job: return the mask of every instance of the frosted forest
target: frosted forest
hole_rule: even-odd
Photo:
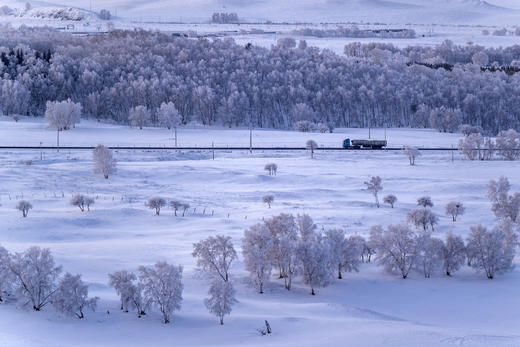
[[[517,110],[520,104],[519,94],[520,46],[501,48],[487,48],[476,45],[457,46],[448,40],[435,47],[412,46],[401,50],[390,43],[346,44],[342,55],[308,46],[304,40],[283,38],[270,48],[236,44],[232,39],[192,39],[172,36],[166,33],[145,31],[112,31],[108,35],[89,37],[75,37],[52,30],[27,28],[16,29],[2,28],[0,37],[1,107],[4,114],[43,116],[47,101],[71,100],[81,104],[85,116],[129,125],[129,111],[136,107],[145,107],[151,115],[146,125],[159,126],[158,110],[162,103],[172,102],[180,114],[182,124],[214,125],[290,129],[299,121],[307,121],[329,127],[406,127],[423,128],[432,127],[453,133],[462,124],[480,126],[486,133],[495,135],[500,131],[520,127]]]

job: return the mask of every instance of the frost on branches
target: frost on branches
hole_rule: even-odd
[[[116,160],[113,158],[112,151],[108,148],[102,145],[98,145],[93,151],[94,169],[94,173],[102,173],[107,180],[110,174],[116,173]]]
[[[182,266],[171,265],[166,262],[158,262],[153,266],[148,267],[142,266],[139,269],[139,280],[142,285],[143,295],[143,299],[145,303],[145,307],[157,307],[162,314],[162,319],[165,324],[169,323],[173,312],[181,309],[183,287],[182,280]]]
[[[219,317],[221,326],[224,324],[224,316],[230,314],[232,310],[233,305],[238,302],[235,298],[235,290],[231,282],[215,279],[211,284],[208,292],[209,298],[205,299],[204,303],[207,308],[209,312]]]

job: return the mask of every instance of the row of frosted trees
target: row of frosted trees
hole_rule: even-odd
[[[361,263],[375,261],[387,271],[406,279],[413,270],[429,278],[438,272],[450,277],[464,266],[470,266],[490,279],[513,269],[513,262],[519,242],[517,232],[520,222],[520,192],[510,193],[511,185],[506,177],[495,180],[490,181],[487,187],[491,208],[499,223],[490,230],[479,224],[471,227],[465,241],[461,236],[448,232],[444,240],[436,236],[433,227],[434,222],[418,223],[415,213],[408,213],[409,224],[390,225],[385,228],[380,225],[372,226],[368,240],[359,235],[350,235],[341,229],[320,230],[309,215],[280,214],[247,228],[242,239],[242,257],[251,282],[261,294],[273,277],[281,281],[287,290],[291,290],[295,280],[299,279],[308,286],[312,295],[316,295],[316,289],[330,285],[336,278],[341,280],[346,272],[359,271]],[[21,306],[28,306],[38,311],[50,304],[59,312],[82,318],[86,309],[95,309],[99,298],[89,298],[87,285],[81,281],[81,275],[62,274],[62,268],[56,265],[49,250],[33,247],[24,252],[12,254],[0,246],[0,301],[14,301]],[[161,312],[163,323],[170,323],[173,312],[181,309],[183,288],[182,275],[184,267],[161,261],[151,266],[139,266],[137,274],[126,270],[117,271],[109,275],[109,285],[115,289],[120,298],[120,309],[126,312],[134,310],[140,318],[151,310]],[[210,313],[218,317],[221,324],[237,302],[233,281],[232,264],[239,258],[230,237],[217,234],[194,244],[192,255],[197,259],[197,271],[201,274],[200,278],[208,283],[208,296],[203,302]],[[446,211],[454,220],[465,211],[461,203],[447,204]],[[434,205],[429,197],[421,197],[417,202],[422,208],[413,211],[428,211]],[[79,206],[86,203],[78,198],[70,202]],[[371,185],[380,183],[376,178]]]
[[[269,49],[250,45],[246,47],[237,44],[231,39],[191,39],[174,37],[165,33],[138,31],[114,31],[101,37],[76,37],[46,29],[19,29],[0,28],[0,108],[4,114],[43,115],[48,101],[61,101],[69,99],[81,105],[85,116],[127,124],[143,114],[149,125],[159,125],[161,104],[173,103],[183,125],[192,122],[208,125],[244,126],[290,128],[298,121],[319,124],[329,128],[347,126],[441,127],[447,131],[454,131],[460,123],[481,126],[485,132],[495,134],[502,130],[520,129],[520,121],[517,111],[520,107],[520,80],[503,72],[482,71],[479,65],[486,60],[502,65],[520,59],[519,46],[489,49],[475,45],[457,46],[450,42],[434,47],[410,47],[403,49],[383,44],[353,44],[346,47],[344,56],[284,39]],[[450,69],[437,69],[411,63],[416,61],[435,64],[445,62],[455,65]],[[436,117],[425,116],[424,110],[434,110]]]

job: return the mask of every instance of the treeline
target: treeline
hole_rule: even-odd
[[[474,45],[457,46],[448,41],[436,47],[409,47],[402,50],[387,44],[350,44],[345,47],[345,56],[340,56],[328,50],[322,50],[291,39],[282,39],[270,49],[250,45],[240,46],[231,39],[186,39],[163,33],[143,31],[114,31],[104,36],[90,37],[76,37],[47,29],[22,28],[16,29],[0,28],[0,108],[4,114],[44,115],[47,101],[71,100],[81,104],[84,116],[121,123],[129,123],[130,110],[142,106],[151,114],[147,125],[158,125],[160,104],[172,102],[180,115],[182,124],[193,122],[206,125],[245,126],[281,128],[292,128],[297,121],[307,121],[329,127],[431,127],[422,110],[447,110],[455,116],[448,131],[456,130],[459,124],[479,125],[487,133],[495,134],[502,130],[520,129],[520,80],[503,72],[480,71],[483,65],[513,65],[520,57],[520,46],[505,48],[486,48]],[[408,62],[445,63],[454,65],[451,71],[416,65],[407,66]]]
[[[415,38],[416,34],[414,30],[410,29],[366,29],[364,30],[360,29],[356,26],[348,27],[338,26],[337,28],[331,29],[305,28],[296,29],[289,32],[293,35],[323,37],[338,37],[361,38]]]

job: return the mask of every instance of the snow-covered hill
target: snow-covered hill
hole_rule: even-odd
[[[104,8],[115,14],[121,19],[137,21],[177,21],[202,22],[207,21],[213,12],[236,12],[242,20],[252,22],[274,21],[293,22],[355,22],[414,23],[460,23],[497,24],[516,23],[520,17],[520,10],[513,10],[517,1],[509,0],[389,0],[287,0],[283,1],[267,0],[244,1],[238,0],[195,0],[191,1],[173,0],[110,0],[106,1],[84,0],[56,0],[51,2],[41,1],[30,2],[34,8],[63,6],[83,9],[87,12],[97,12]],[[26,0],[1,0],[0,4],[16,8],[24,8]],[[517,3],[516,8],[520,8]]]

